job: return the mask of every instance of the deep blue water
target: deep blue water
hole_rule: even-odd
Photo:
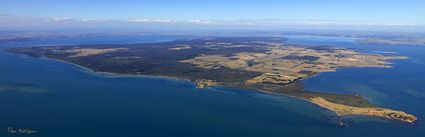
[[[49,137],[99,137],[182,136],[186,137],[213,136],[219,137],[228,136],[250,136],[257,137],[272,136],[307,137],[316,136],[331,137],[335,136],[354,137],[374,137],[378,136],[395,137],[419,137],[425,135],[423,119],[425,115],[425,67],[425,47],[413,46],[397,46],[361,45],[350,39],[305,36],[291,37],[290,42],[308,45],[327,45],[357,49],[364,52],[377,52],[390,51],[395,52],[399,55],[410,56],[408,60],[396,60],[393,69],[369,68],[353,68],[341,69],[333,73],[324,73],[303,81],[308,89],[324,92],[361,94],[371,101],[385,107],[402,110],[417,115],[420,120],[414,125],[366,117],[351,117],[345,118],[354,124],[350,127],[336,127],[334,114],[326,110],[304,101],[279,95],[221,87],[208,88],[203,90],[196,89],[194,84],[187,81],[150,77],[120,76],[89,72],[85,69],[69,64],[53,60],[33,58],[25,56],[0,52],[0,106],[2,110],[0,114],[0,137],[17,136],[7,132],[7,127],[20,128],[31,128],[39,133],[24,136]],[[130,43],[157,42],[185,38],[190,38],[194,36],[143,36],[117,37],[109,36],[107,37],[90,37],[46,39],[19,43],[0,43],[2,48],[9,47],[63,44]],[[48,91],[37,93],[24,90],[3,90],[7,88],[21,88],[28,85]]]

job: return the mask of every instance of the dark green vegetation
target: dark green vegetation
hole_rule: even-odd
[[[214,81],[216,85],[260,90],[265,91],[282,93],[286,95],[307,99],[317,97],[321,97],[331,102],[353,106],[364,107],[372,107],[373,105],[363,98],[355,95],[343,95],[304,91],[302,84],[297,81],[287,84],[270,84],[266,83],[246,84],[246,81],[262,74],[261,73],[239,69],[233,69],[218,65],[214,66],[210,69],[198,67],[193,64],[182,62],[181,61],[204,55],[217,55],[230,56],[236,53],[247,52],[263,53],[268,51],[267,47],[279,43],[284,43],[285,38],[275,37],[237,37],[235,38],[208,38],[189,40],[181,40],[169,42],[140,44],[114,45],[87,45],[65,46],[36,47],[7,49],[4,51],[15,53],[25,54],[34,57],[44,57],[57,59],[77,64],[88,68],[95,71],[116,73],[123,74],[148,75],[174,77],[193,81],[202,80],[210,80]],[[287,56],[286,58],[298,60],[316,61],[318,58],[311,56]],[[332,50],[325,47],[318,47],[319,50]],[[92,49],[104,49],[104,52],[93,51]],[[248,64],[255,65],[256,62],[248,62]],[[311,75],[315,74],[310,72],[302,72]],[[77,51],[82,54],[76,57]],[[106,50],[117,49],[112,52]]]
[[[311,61],[315,61],[319,59],[319,57],[311,56],[301,56],[289,55],[291,56],[287,56],[281,59],[297,60],[302,60]]]
[[[250,87],[250,88],[255,89],[261,89],[261,90],[273,92],[280,93],[290,96],[298,97],[299,98],[308,99],[317,97],[321,97],[331,102],[342,104],[350,106],[361,107],[376,107],[376,106],[372,104],[362,97],[357,95],[345,94],[335,94],[316,92],[311,91],[303,90],[304,88],[303,84],[299,82],[295,82],[287,85],[265,84],[258,84],[255,86]]]

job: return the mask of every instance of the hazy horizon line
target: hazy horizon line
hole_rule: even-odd
[[[195,28],[248,28],[267,29],[291,27],[295,27],[330,28],[334,27],[345,28],[378,28],[385,29],[421,28],[425,30],[425,24],[401,23],[393,23],[370,21],[370,22],[351,20],[333,20],[293,19],[276,18],[254,19],[217,20],[187,19],[161,19],[141,18],[119,19],[109,19],[87,18],[58,17],[50,18],[41,18],[19,17],[7,14],[0,14],[0,28],[13,28],[46,27],[60,27],[64,28],[75,27],[93,27],[97,26],[106,27],[138,27],[136,26],[145,27],[161,27],[170,28],[174,27]]]

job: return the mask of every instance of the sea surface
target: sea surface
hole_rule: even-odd
[[[398,46],[376,45],[362,45],[349,38],[306,36],[289,36],[289,42],[306,46],[331,46],[343,48],[352,48],[361,52],[402,56],[409,56],[407,60],[392,60],[394,68],[387,69],[381,68],[346,68],[330,73],[323,73],[303,81],[307,89],[322,92],[361,95],[379,106],[406,111],[415,115],[419,118],[418,122],[412,125],[395,121],[390,121],[378,118],[355,116],[344,117],[344,121],[351,124],[346,127],[339,127],[336,123],[336,116],[331,112],[305,101],[276,94],[222,87],[211,87],[204,89],[196,89],[194,84],[187,81],[155,77],[125,76],[91,72],[88,70],[71,64],[49,59],[32,58],[27,56],[0,52],[0,137],[14,137],[18,136],[33,137],[176,137],[224,137],[228,136],[249,137],[266,137],[270,136],[283,137],[342,137],[421,137],[425,136],[425,72],[425,46]],[[197,36],[100,36],[90,37],[53,38],[11,43],[0,43],[1,48],[53,45],[138,43],[146,43],[195,38]],[[37,132],[31,134],[9,133],[11,130],[28,129]]]

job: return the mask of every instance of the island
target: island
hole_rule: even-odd
[[[413,123],[417,120],[415,116],[401,111],[382,108],[371,103],[360,95],[323,93],[305,90],[300,80],[302,80],[323,72],[333,72],[339,68],[356,67],[368,67],[391,68],[391,64],[388,60],[403,59],[407,57],[397,56],[386,56],[378,54],[371,54],[361,53],[353,49],[348,49],[325,46],[305,46],[286,43],[286,38],[280,37],[214,37],[212,38],[203,38],[156,43],[130,44],[92,45],[55,46],[13,48],[5,49],[6,52],[22,54],[34,57],[51,58],[75,64],[88,68],[94,71],[121,74],[160,76],[189,80],[197,84],[197,88],[205,88],[211,86],[223,86],[257,90],[259,91],[279,93],[284,95],[303,99],[334,112],[339,116],[350,115],[360,115],[377,117]]]
[[[376,44],[381,45],[408,45],[412,46],[421,45],[421,46],[425,45],[425,38],[421,37],[415,37],[411,38],[411,37],[394,38],[390,37],[391,38],[385,37],[379,37],[375,38],[369,38],[356,40],[363,44],[376,45]]]

